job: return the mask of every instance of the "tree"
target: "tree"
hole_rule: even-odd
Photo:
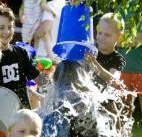
[[[91,13],[91,16],[97,17],[99,15],[103,14],[107,12],[114,12],[120,14],[123,18],[125,22],[125,31],[124,40],[122,44],[124,46],[131,44],[134,40],[137,34],[137,33],[141,32],[142,34],[142,1],[140,0],[86,0],[85,3],[88,6],[92,6],[93,8],[93,13]],[[80,0],[76,0],[76,4],[79,4],[80,2]]]

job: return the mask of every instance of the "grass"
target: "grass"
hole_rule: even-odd
[[[131,137],[142,137],[142,113],[140,111],[139,101],[138,98],[136,98],[135,103],[135,110],[133,114],[133,116],[135,120],[135,122],[133,126],[133,132],[132,130],[133,136]]]
[[[134,124],[133,131],[133,137],[142,137],[142,118],[138,120],[137,118],[137,120]]]

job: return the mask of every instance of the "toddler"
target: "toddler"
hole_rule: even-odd
[[[31,110],[27,109],[22,109],[18,111],[17,112],[17,113],[11,117],[9,126],[8,137],[40,137],[41,132],[42,128],[42,121],[38,114],[37,114]]]

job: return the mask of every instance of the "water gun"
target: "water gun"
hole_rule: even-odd
[[[53,62],[51,59],[45,58],[38,58],[34,60],[33,61],[33,65],[36,66],[36,67],[38,70],[43,72],[43,73],[48,75],[49,74],[53,71],[54,67]]]

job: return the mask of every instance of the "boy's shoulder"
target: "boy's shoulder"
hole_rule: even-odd
[[[26,52],[27,51],[23,48],[19,46],[17,46],[13,44],[11,44],[11,46],[13,49],[14,50],[22,52]]]
[[[24,48],[11,44],[11,46],[14,52],[15,51],[17,53],[19,58],[22,56],[23,58],[23,56],[27,57],[28,56],[27,52]]]
[[[112,55],[114,58],[114,59],[118,60],[116,59],[123,61],[125,61],[125,59],[122,54],[121,54],[116,50],[115,50]]]

